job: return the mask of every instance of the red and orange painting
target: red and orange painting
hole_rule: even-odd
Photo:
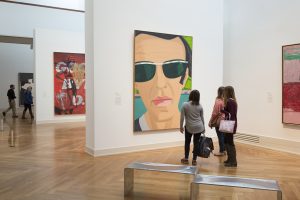
[[[282,47],[283,72],[283,76],[282,97],[282,122],[288,124],[295,124],[300,125],[300,44],[295,44],[293,45],[287,45]]]
[[[85,114],[85,55],[76,53],[68,53],[54,52],[54,109],[55,115],[64,115]]]

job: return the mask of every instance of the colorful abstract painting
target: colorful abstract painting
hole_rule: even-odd
[[[66,115],[81,114],[85,114],[85,54],[70,53],[66,53],[54,52],[54,66],[53,64],[54,71],[54,109],[55,115]]]
[[[283,123],[291,124],[295,124],[300,125],[300,44],[291,45],[282,46],[283,72],[283,77],[282,98],[282,102],[283,100],[282,107],[282,119]]]
[[[19,106],[24,105],[24,94],[27,89],[29,86],[32,87],[32,91],[34,91],[35,87],[34,89],[33,73],[20,73],[18,74],[19,84]],[[33,94],[35,93],[33,92],[32,92]]]
[[[134,122],[133,126],[135,132],[175,129],[179,128],[180,114],[180,110],[182,103],[188,100],[188,96],[192,85],[192,36],[185,36],[136,30],[134,36]]]

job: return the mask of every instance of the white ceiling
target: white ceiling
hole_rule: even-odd
[[[85,0],[10,0],[8,1],[18,2],[34,4],[40,5],[51,6],[55,7],[71,9],[78,10],[85,10]]]

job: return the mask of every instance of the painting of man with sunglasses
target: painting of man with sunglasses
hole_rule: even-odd
[[[188,95],[191,88],[192,60],[192,38],[193,37],[142,31],[135,31],[134,48],[134,91],[135,95],[134,106],[134,132],[157,130],[162,130],[179,128],[180,112],[181,104],[188,99]]]

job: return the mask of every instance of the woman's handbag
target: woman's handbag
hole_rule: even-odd
[[[219,113],[211,122],[211,127],[219,127],[220,126],[220,122],[223,118],[223,117],[222,113]]]
[[[213,142],[211,138],[205,136],[204,132],[203,135],[201,135],[199,140],[197,144],[196,142],[195,148],[194,150],[196,155],[200,157],[207,158],[208,158],[214,149]]]
[[[235,121],[231,120],[230,119],[231,117],[229,113],[229,119],[222,120],[220,122],[219,131],[225,133],[234,133]]]

